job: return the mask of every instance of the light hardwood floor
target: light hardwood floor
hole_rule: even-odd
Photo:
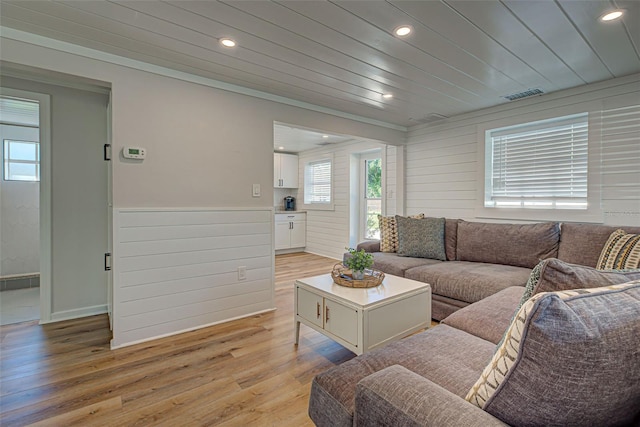
[[[303,325],[301,329],[301,342],[297,348],[293,343],[293,283],[296,278],[327,273],[337,261],[309,254],[290,254],[276,257],[276,311],[112,351],[109,347],[110,334],[107,316],[103,315],[40,326],[35,321],[0,327],[0,426],[40,425],[45,426],[147,426],[151,425],[184,426],[216,425],[225,426],[313,426],[306,413],[311,381],[316,374],[354,357],[353,353]]]

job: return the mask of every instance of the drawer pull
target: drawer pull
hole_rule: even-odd
[[[328,306],[326,306],[325,309],[325,321],[328,322],[329,320],[329,315],[330,311]]]
[[[321,310],[320,303],[317,303],[317,318],[320,318],[321,314]]]

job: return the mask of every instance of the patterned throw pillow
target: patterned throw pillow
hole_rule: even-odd
[[[385,217],[379,214],[378,216],[380,231],[380,251],[385,252],[394,253],[398,251],[398,234],[395,216]],[[408,217],[412,218],[425,218],[423,213],[411,216]]]
[[[396,216],[396,220],[398,232],[398,255],[402,256],[433,259],[446,261],[445,242],[445,218],[425,218],[421,219],[407,218]]]
[[[640,323],[640,280],[605,287],[541,293],[534,295],[523,305],[507,330],[505,338],[478,380],[467,394],[466,400],[490,413],[510,425],[620,425],[630,422],[636,414],[629,408],[640,396],[636,381],[640,372],[640,354],[633,349]],[[611,355],[616,355],[616,360],[622,364],[611,362]]]
[[[640,234],[627,234],[623,229],[618,229],[611,234],[600,255],[597,265],[597,269],[602,270],[614,270],[633,269],[640,268]]]

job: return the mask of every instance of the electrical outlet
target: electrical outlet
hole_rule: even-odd
[[[246,280],[246,266],[239,266],[238,269],[238,280]]]

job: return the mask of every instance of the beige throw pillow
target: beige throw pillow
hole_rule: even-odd
[[[385,217],[379,214],[378,216],[380,231],[380,252],[396,253],[398,250],[398,234],[395,216]],[[425,218],[423,213],[415,215],[409,216],[411,218]]]

